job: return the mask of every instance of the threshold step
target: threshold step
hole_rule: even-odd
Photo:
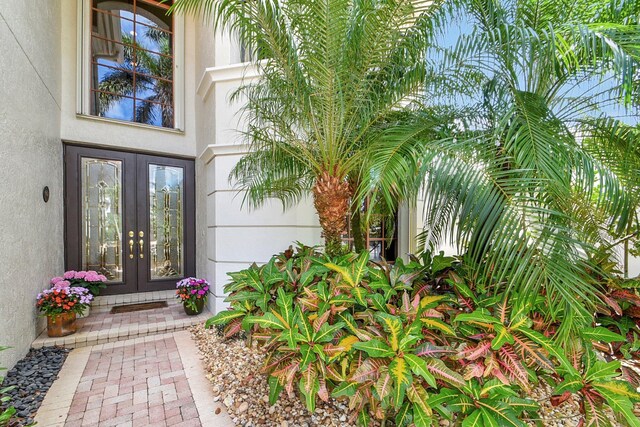
[[[46,330],[31,344],[33,348],[60,346],[71,348],[76,348],[154,335],[182,330],[194,325],[203,323],[213,315],[206,308],[200,315],[192,316],[186,315],[182,305],[179,301],[160,298],[160,301],[167,301],[167,307],[122,313],[110,314],[111,307],[106,305],[96,307],[92,306],[92,310],[88,317],[77,320],[78,330],[75,334],[58,338],[48,337]],[[123,305],[140,303],[140,301],[116,303],[115,305]]]
[[[92,303],[92,310],[100,310],[101,307],[108,306],[109,308],[115,305],[122,305],[146,302],[166,300],[175,300],[175,290],[168,290],[164,291],[158,291],[134,293],[117,295],[107,295],[97,296]]]

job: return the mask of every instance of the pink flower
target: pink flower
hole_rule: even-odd
[[[63,280],[65,280],[61,277],[55,277],[53,278],[52,278],[50,282],[54,285]]]
[[[85,281],[90,282],[95,282],[99,281],[99,279],[98,275],[93,273],[87,272],[84,278]]]
[[[63,278],[66,279],[74,279],[75,277],[76,271],[72,270],[64,273]]]
[[[95,275],[99,274],[97,272],[93,270],[90,270],[85,273],[89,274],[93,274]]]
[[[65,289],[70,287],[70,282],[66,280],[60,280],[62,281],[58,281],[54,286],[54,288],[59,289]]]
[[[86,271],[77,271],[75,274],[74,278],[77,279],[84,279],[86,277],[87,273]]]
[[[101,274],[99,275],[98,276],[99,280],[104,282],[108,280],[107,279],[106,276],[105,276]]]

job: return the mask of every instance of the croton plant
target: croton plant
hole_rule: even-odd
[[[263,370],[269,377],[271,405],[282,392],[300,394],[309,411],[314,411],[317,400],[327,401],[330,397],[348,399],[353,418],[365,426],[376,418],[380,424],[417,427],[436,426],[442,418],[461,426],[525,426],[528,421],[541,419],[538,402],[528,397],[531,389],[545,382],[552,388],[551,404],[558,405],[569,399],[577,399],[582,413],[581,425],[612,426],[609,415],[622,425],[640,426],[632,405],[640,400],[634,370],[622,367],[621,359],[637,350],[638,323],[634,313],[640,312],[640,300],[633,289],[603,293],[603,298],[620,301],[609,305],[613,313],[584,329],[571,345],[559,346],[553,341],[558,319],[548,320],[543,296],[534,301],[520,302],[517,295],[485,291],[465,278],[464,268],[455,258],[427,253],[406,263],[400,258],[392,264],[371,261],[367,252],[330,258],[309,247],[299,246],[295,252],[290,249],[272,258],[267,264],[232,273],[226,290],[231,308],[208,320],[207,326],[223,325],[226,338],[244,331],[260,342],[267,355]]]

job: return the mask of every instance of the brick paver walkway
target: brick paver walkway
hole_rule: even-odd
[[[77,321],[80,330],[88,332],[94,331],[107,330],[116,327],[125,327],[134,324],[138,324],[145,325],[166,322],[168,323],[177,320],[188,320],[192,318],[186,314],[179,303],[171,301],[168,306],[169,307],[123,313],[113,314],[107,311],[91,313],[89,317]]]
[[[72,427],[88,426],[95,427],[122,426],[201,426],[198,414],[174,338],[171,336],[152,341],[120,347],[92,351],[73,398],[65,426]]]

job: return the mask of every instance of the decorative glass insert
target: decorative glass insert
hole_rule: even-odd
[[[175,278],[183,276],[184,258],[183,238],[184,170],[179,167],[149,164],[150,246],[150,255],[151,259],[150,270],[152,280]]]
[[[173,74],[174,64],[172,18],[166,14],[172,1],[146,0],[92,0],[91,21],[91,66],[92,72],[91,95],[91,114],[102,117],[130,121],[164,127],[174,128]]]
[[[123,282],[122,254],[123,250],[121,237],[123,224],[122,211],[122,162],[115,160],[107,160],[83,157],[81,161],[82,180],[82,269],[87,270],[94,270],[106,276],[109,282]]]

